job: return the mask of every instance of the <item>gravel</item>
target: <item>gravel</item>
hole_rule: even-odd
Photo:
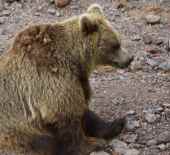
[[[126,129],[116,140],[113,144],[117,151],[122,153],[124,155],[170,155],[170,108],[169,104],[170,98],[169,92],[170,88],[170,78],[168,72],[170,69],[169,57],[170,45],[170,1],[162,1],[160,7],[161,12],[156,12],[153,8],[152,12],[148,12],[147,8],[151,6],[151,4],[155,4],[155,0],[131,0],[116,9],[112,1],[94,0],[83,1],[73,0],[70,4],[60,10],[53,1],[55,0],[44,1],[46,0],[30,1],[16,1],[12,3],[7,3],[2,0],[0,0],[0,52],[6,51],[11,45],[13,36],[24,27],[32,23],[54,23],[58,20],[65,19],[72,16],[77,15],[84,11],[91,3],[97,2],[103,7],[106,15],[113,25],[121,35],[122,42],[122,46],[134,55],[136,56],[131,69],[120,70],[110,69],[98,69],[90,78],[90,82],[92,86],[93,93],[90,108],[100,115],[103,119],[110,120],[114,120],[115,118],[127,115],[127,124]],[[167,22],[162,22],[163,18],[167,18]],[[157,0],[157,4],[159,7],[159,3]]]

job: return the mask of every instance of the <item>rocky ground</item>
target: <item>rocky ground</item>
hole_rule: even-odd
[[[170,73],[169,75],[170,67],[170,0],[73,0],[69,5],[64,8],[60,9],[56,7],[52,0],[0,0],[0,53],[8,49],[11,43],[13,37],[21,28],[34,23],[49,22],[53,22],[64,19],[73,15],[77,15],[84,11],[90,4],[96,2],[102,5],[107,16],[114,26],[121,34],[123,47],[125,47],[136,56],[135,60],[130,69],[126,70],[116,70],[110,67],[102,67],[95,71],[91,77],[91,82],[94,94],[92,99],[91,108],[99,114],[105,119],[112,120],[121,116],[127,115],[127,130],[119,137],[111,142],[111,144],[117,153],[124,155],[170,155]]]

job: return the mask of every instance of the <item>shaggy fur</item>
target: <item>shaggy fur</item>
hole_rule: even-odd
[[[112,125],[108,125],[98,118],[97,121],[95,114],[90,114],[88,105],[91,93],[88,79],[90,74],[96,66],[102,64],[115,65],[118,67],[127,67],[130,62],[132,57],[125,51],[121,49],[119,37],[115,31],[104,16],[101,8],[97,5],[92,5],[87,12],[82,15],[60,22],[53,24],[45,24],[30,26],[16,35],[13,43],[9,51],[0,57],[0,146],[0,150],[6,154],[25,155],[51,155],[55,154],[64,155],[85,155],[92,151],[101,147],[105,144],[103,138],[108,139],[120,133],[124,125],[121,120]],[[95,124],[93,130],[88,124]],[[94,136],[97,138],[90,138],[87,136]],[[110,127],[108,131],[105,127]],[[100,123],[104,125],[99,126]]]

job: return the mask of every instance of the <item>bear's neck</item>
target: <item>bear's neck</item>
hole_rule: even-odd
[[[90,75],[96,68],[96,64],[97,48],[98,36],[99,35],[95,34],[93,35],[92,35],[84,39],[82,39],[83,43],[81,44],[83,45],[82,50],[83,48],[82,53],[81,60],[84,64],[87,70],[88,76],[90,76]]]
[[[79,17],[74,17],[68,20],[70,21],[67,20],[61,23],[65,28],[67,30],[67,34],[69,37],[70,42],[71,44],[69,45],[71,50],[70,52],[75,56],[73,57],[77,57],[78,61],[80,61],[80,63],[86,71],[89,77],[91,73],[96,67],[96,57],[97,51],[96,51],[100,34],[98,33],[94,33],[87,35],[89,36],[84,36],[80,29]]]

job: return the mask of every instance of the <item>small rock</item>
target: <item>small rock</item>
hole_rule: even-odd
[[[78,5],[74,5],[70,7],[74,10],[78,10],[79,8],[79,6]]]
[[[126,151],[127,150],[129,149],[126,143],[122,141],[115,139],[111,141],[110,145],[113,146],[113,147],[115,151],[116,152],[122,154],[124,154]]]
[[[170,149],[170,143],[167,143],[166,146],[167,149]]]
[[[109,155],[109,154],[103,151],[99,151],[101,152],[93,152],[89,154],[91,155]],[[113,153],[113,155],[114,155],[114,154]]]
[[[162,144],[158,145],[158,148],[163,151],[164,150],[166,149],[166,145],[165,144]]]
[[[39,12],[35,12],[34,16],[35,15],[36,16],[40,16],[42,14]]]
[[[143,40],[145,44],[151,44],[153,39],[151,35],[146,35],[146,33],[143,37]]]
[[[164,62],[159,65],[158,68],[164,71],[170,71],[170,61],[166,61],[168,62]]]
[[[166,50],[169,51],[170,51],[170,40],[168,40],[166,44]]]
[[[12,13],[8,10],[3,10],[1,14],[0,15],[1,16],[8,16]]]
[[[136,129],[140,126],[140,124],[138,120],[135,120],[131,119],[133,120],[129,119],[127,121],[126,128],[128,131],[132,131]]]
[[[50,0],[50,3],[54,3],[54,0]]]
[[[0,54],[2,54],[4,50],[3,48],[0,48]]]
[[[159,38],[155,37],[153,40],[153,44],[158,45],[160,45],[164,42],[162,38],[158,37]]]
[[[158,66],[159,64],[160,63],[154,60],[155,59],[146,58],[146,63],[151,66],[154,67]]]
[[[145,120],[149,123],[154,123],[157,119],[156,115],[155,114],[147,113],[145,115]]]
[[[141,70],[142,69],[144,64],[145,64],[145,56],[142,55],[138,57],[135,57],[133,61],[130,66],[130,69],[133,70]]]
[[[163,52],[163,49],[160,48],[156,46],[151,46],[147,48],[146,47],[146,52],[152,54],[159,54]]]
[[[150,105],[145,105],[143,112],[146,113],[158,113],[158,114],[162,112],[164,110],[162,106],[158,105],[148,104]]]
[[[157,144],[157,140],[156,139],[152,139],[148,141],[147,144],[148,146],[152,146]]]
[[[58,17],[62,16],[61,15],[59,11],[56,11],[56,16]]]
[[[132,37],[131,40],[134,41],[140,41],[141,39],[139,35],[136,35]]]
[[[57,14],[56,13],[56,9],[50,8],[46,11],[50,14],[53,15]]]
[[[167,108],[170,108],[170,104],[168,103],[163,103],[163,106]]]
[[[128,111],[126,114],[129,115],[135,115],[137,113],[133,110]]]
[[[155,24],[160,23],[161,17],[157,15],[149,14],[150,15],[146,15],[145,18],[147,23],[150,24]]]
[[[129,151],[128,149],[124,155],[139,155],[140,153],[141,152],[135,149],[129,149]]]
[[[5,18],[1,17],[0,18],[0,24],[4,24],[5,22]]]
[[[0,11],[2,11],[4,7],[4,1],[2,0],[0,0]]]
[[[111,142],[111,144],[113,147],[115,151],[116,152],[122,155],[139,155],[140,152],[138,150],[134,149],[129,149],[126,143],[122,141],[115,139]]]
[[[124,141],[126,141],[128,143],[135,143],[138,137],[138,135],[136,134],[128,134],[124,136],[123,137]]]
[[[170,131],[166,131],[161,133],[160,132],[160,136],[159,134],[157,138],[158,144],[165,143],[169,143],[170,141]]]
[[[54,0],[56,6],[60,8],[64,7],[70,3],[72,1],[70,0]]]
[[[127,6],[127,0],[115,0],[117,1],[113,1],[113,4],[116,9],[121,9]]]
[[[18,0],[4,0],[8,3],[12,3],[16,1],[20,1]]]

